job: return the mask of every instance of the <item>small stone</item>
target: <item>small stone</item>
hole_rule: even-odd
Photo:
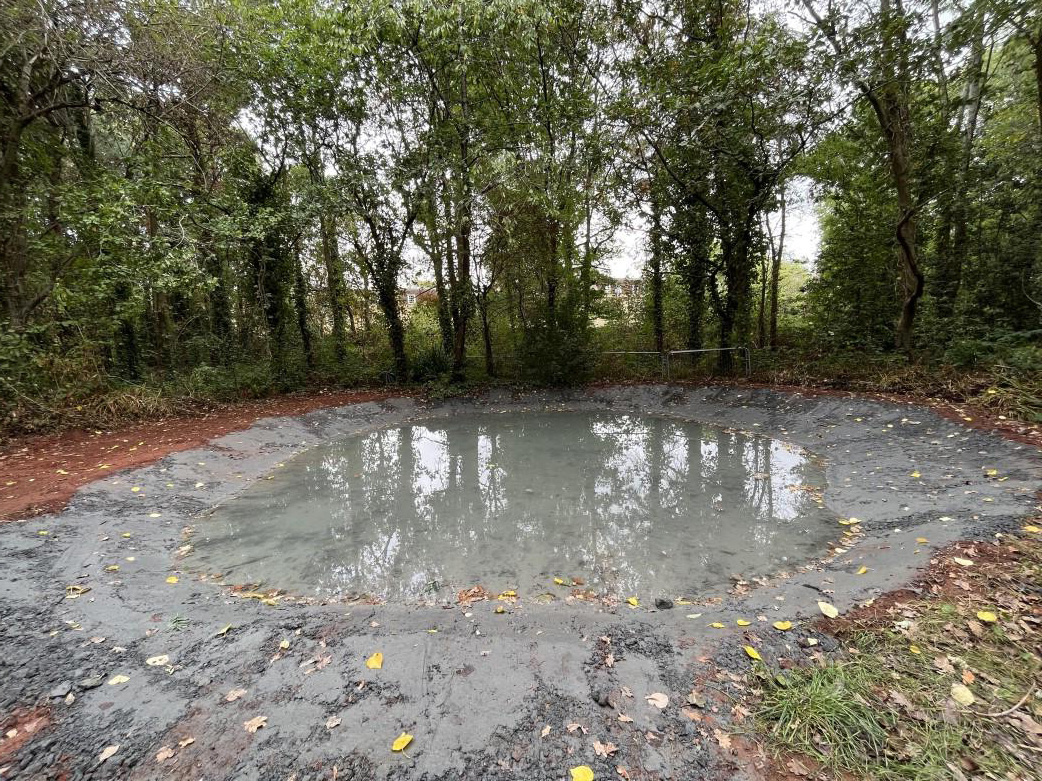
[[[50,692],[48,696],[53,699],[62,698],[66,697],[71,691],[72,687],[72,683],[68,681],[65,681],[53,688]]]
[[[675,606],[672,600],[664,597],[657,597],[654,602],[655,608],[663,610],[667,609],[671,609]]]
[[[87,690],[96,688],[102,685],[103,681],[103,678],[99,676],[94,676],[83,679],[79,683],[79,687],[83,690]]]

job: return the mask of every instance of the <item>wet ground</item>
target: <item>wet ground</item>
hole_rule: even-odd
[[[196,522],[184,566],[193,572],[223,574],[223,583],[275,587],[319,598],[372,597],[387,601],[438,602],[478,583],[497,594],[512,591],[553,602],[563,580],[582,583],[593,594],[621,599],[660,596],[691,599],[707,591],[726,591],[735,577],[761,576],[820,555],[836,530],[836,517],[823,507],[824,469],[821,460],[788,443],[695,422],[650,415],[558,411],[454,415],[337,439],[309,450],[279,465],[269,479],[261,480]]]
[[[742,716],[731,709],[752,663],[743,646],[753,647],[768,665],[831,645],[813,626],[822,600],[842,610],[907,582],[936,549],[957,538],[984,538],[1019,525],[1032,510],[1042,474],[1038,450],[959,425],[913,406],[736,388],[673,389],[657,386],[514,396],[504,391],[477,399],[428,405],[411,399],[393,399],[265,421],[148,467],[109,476],[82,489],[62,514],[0,526],[0,778],[367,779],[567,779],[571,767],[588,764],[599,778],[692,779],[754,776],[749,762],[731,755],[728,736]],[[563,411],[616,414],[658,413],[785,441],[824,458],[828,485],[823,500],[841,519],[825,559],[758,583],[746,578],[730,589],[689,595],[691,604],[656,603],[657,594],[641,594],[636,607],[588,592],[584,584],[556,584],[558,598],[546,605],[527,593],[460,604],[456,595],[440,594],[434,606],[395,604],[306,604],[262,590],[232,591],[186,570],[200,515],[277,473],[296,455],[335,437],[482,412]],[[403,731],[414,737],[404,752],[392,752],[392,743]],[[384,660],[378,670],[365,664],[378,651]]]

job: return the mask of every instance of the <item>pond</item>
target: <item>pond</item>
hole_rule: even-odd
[[[697,598],[724,590],[734,578],[760,577],[818,556],[836,531],[835,516],[822,503],[826,475],[820,458],[782,441],[699,423],[649,415],[566,412],[468,413],[381,429],[325,443],[304,452],[197,522],[189,568],[223,576],[225,583],[252,584],[320,598],[366,595],[393,601],[439,599],[479,584],[494,592],[515,589],[522,598],[548,594],[563,598],[574,588],[599,595],[652,601],[656,596]]]

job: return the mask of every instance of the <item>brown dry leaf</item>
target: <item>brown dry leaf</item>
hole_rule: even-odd
[[[964,669],[962,673],[962,679],[964,684],[969,685],[975,681],[976,677],[972,671],[968,669]]]
[[[634,719],[625,714],[621,714],[618,716],[618,720],[623,723],[632,723]]]
[[[663,710],[669,703],[669,699],[667,695],[661,692],[657,692],[646,696],[645,698],[649,705]]]
[[[936,656],[933,662],[934,666],[942,673],[951,674],[955,674],[955,669],[950,660],[947,656]]]
[[[230,691],[224,698],[226,702],[231,702],[235,701],[239,699],[247,694],[247,689],[234,689]]]
[[[793,775],[802,777],[811,775],[811,770],[806,767],[801,761],[795,758],[792,758],[786,763],[786,767]]]
[[[155,758],[157,763],[161,763],[168,759],[173,757],[175,754],[174,750],[168,746],[163,746],[157,753]]]
[[[327,730],[330,730],[340,725],[342,721],[340,717],[334,716],[330,716],[327,720],[325,724]]]
[[[588,730],[582,725],[578,723],[571,723],[565,726],[569,733],[573,733],[578,730],[581,730],[583,734],[587,734]]]
[[[626,779],[630,779],[631,777],[629,773],[625,767],[621,766],[617,766],[616,771],[621,778]]]
[[[625,697],[632,698],[634,696],[631,690],[628,686],[621,686],[621,692]]]
[[[602,757],[606,758],[616,752],[618,747],[613,742],[602,743],[597,740],[593,740],[593,747],[596,755]]]
[[[549,725],[545,725],[541,731],[540,735],[545,738],[549,734],[551,730],[551,726]]]
[[[719,729],[714,729],[714,736],[720,748],[726,751],[732,751],[732,745],[730,736]]]
[[[178,742],[178,746],[181,748],[184,748],[194,743],[195,739],[192,737],[186,737]]]
[[[247,732],[252,734],[257,732],[257,730],[265,726],[267,720],[267,716],[258,716],[244,722],[244,727]]]
[[[121,746],[118,744],[107,746],[99,755],[98,760],[99,764],[104,762],[115,754]]]

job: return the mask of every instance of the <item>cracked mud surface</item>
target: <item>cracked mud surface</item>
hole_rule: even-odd
[[[812,635],[826,652],[833,644],[812,627],[822,598],[842,609],[907,583],[935,550],[956,539],[983,538],[1016,526],[1032,511],[1042,472],[1038,450],[962,426],[919,407],[755,389],[648,386],[515,395],[505,392],[437,404],[394,398],[266,421],[140,469],[115,474],[82,488],[64,512],[0,527],[0,778],[281,779],[337,779],[567,779],[570,766],[589,764],[599,778],[618,778],[620,766],[634,779],[742,778],[742,761],[721,749],[715,730],[729,731],[730,702],[751,662],[741,646],[753,645],[769,665],[777,655],[799,656],[799,641]],[[561,409],[653,412],[756,432],[806,447],[827,461],[826,503],[837,515],[861,519],[859,539],[840,553],[738,593],[704,595],[710,603],[655,611],[649,594],[640,608],[583,601],[536,604],[524,594],[501,615],[493,612],[499,602],[443,606],[263,603],[179,571],[177,552],[199,514],[242,491],[298,452],[330,438],[430,417],[475,410]],[[405,754],[391,752],[391,742],[403,731],[416,736]],[[376,650],[384,654],[383,669],[367,670],[364,660]],[[618,746],[609,758],[595,755],[593,740]],[[670,696],[661,711],[644,699],[656,691]],[[702,706],[686,704],[692,688],[707,695]],[[268,720],[253,734],[243,724],[260,715]],[[771,629],[776,620],[793,621],[791,632]],[[174,754],[160,764],[155,755],[165,746]],[[67,586],[91,589],[68,600]],[[102,763],[97,757],[114,744],[120,748]],[[237,688],[247,692],[230,703],[225,696]],[[165,654],[168,665],[145,664]]]

